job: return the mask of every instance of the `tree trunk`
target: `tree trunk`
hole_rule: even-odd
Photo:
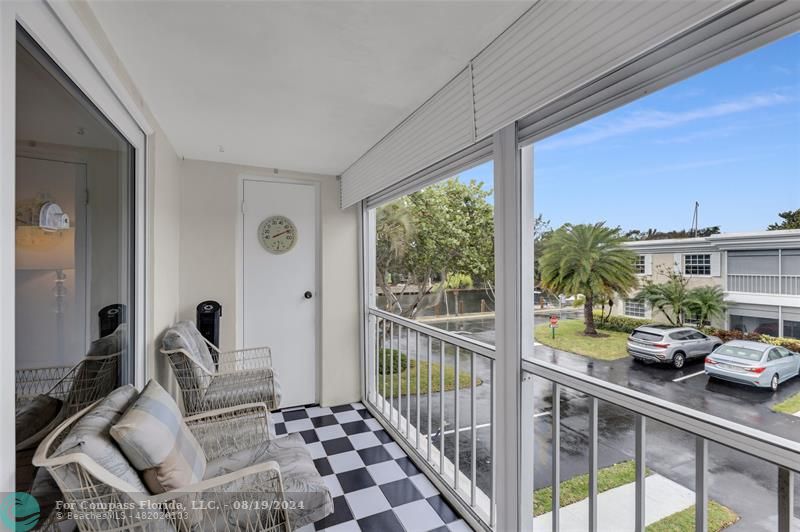
[[[587,293],[585,296],[584,308],[584,312],[585,328],[584,333],[585,335],[596,336],[597,334],[594,322],[593,309],[593,296]]]

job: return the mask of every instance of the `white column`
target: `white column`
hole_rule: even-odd
[[[533,298],[532,276],[533,240],[532,179],[522,179],[522,164],[530,165],[530,151],[526,153],[526,162],[522,162],[516,139],[516,125],[511,125],[494,134],[495,248],[496,278],[496,327],[497,375],[494,385],[496,392],[494,419],[495,442],[496,530],[532,530],[532,512],[531,507],[533,466],[532,461],[532,415],[522,418],[523,403],[527,410],[532,408],[531,400],[524,402],[520,359],[523,354],[532,354],[533,340],[531,331]]]

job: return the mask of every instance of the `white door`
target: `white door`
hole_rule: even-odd
[[[303,405],[317,402],[317,214],[317,187],[312,184],[252,180],[244,179],[243,183],[242,284],[242,333],[243,347],[269,346],[282,391],[282,407]],[[265,219],[268,226],[288,229],[267,231],[269,237],[263,237]],[[296,232],[292,231],[286,219],[294,225]]]
[[[37,233],[23,233],[24,226],[16,233],[16,306],[15,310],[16,360],[17,368],[26,368],[74,365],[84,357],[88,346],[90,313],[87,302],[88,256],[86,199],[87,195],[87,176],[85,164],[22,156],[16,156],[16,204],[23,209],[38,205],[44,201],[54,201],[70,216],[71,230],[37,237]]]

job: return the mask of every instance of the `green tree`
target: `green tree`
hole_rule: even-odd
[[[712,318],[723,316],[726,308],[724,301],[724,292],[719,286],[704,286],[691,289],[688,294],[687,303],[688,308],[698,317],[700,325],[709,325]]]
[[[667,277],[667,282],[659,283],[648,280],[637,296],[637,299],[645,301],[653,308],[659,310],[666,318],[671,325],[678,326],[683,326],[683,318],[690,309],[689,304],[689,298],[688,279],[679,272],[670,271],[660,271],[660,274]]]
[[[401,199],[378,209],[376,213],[376,281],[385,297],[386,309],[400,308],[400,302],[393,290],[390,278],[393,272],[400,271],[414,235],[414,227],[407,203]]]
[[[593,313],[595,297],[606,297],[609,292],[626,293],[637,286],[634,264],[636,254],[622,245],[625,240],[619,228],[608,228],[603,221],[595,224],[565,225],[554,231],[546,240],[540,262],[541,280],[542,286],[555,293],[571,296],[581,294],[585,297],[584,307],[585,335],[596,335]]]
[[[782,222],[770,224],[767,228],[768,230],[800,229],[800,209],[796,209],[798,210],[781,212],[777,215],[784,220]]]
[[[487,201],[492,191],[483,189],[483,184],[473,181],[464,184],[455,177],[408,195],[378,209],[376,217],[377,250],[376,265],[377,283],[391,301],[387,306],[408,317],[418,314],[425,296],[434,293],[443,297],[451,275],[468,275],[475,284],[492,289],[494,278],[494,227],[493,206]],[[416,288],[410,302],[404,306],[399,305],[400,298],[410,286]],[[389,286],[389,280],[396,276],[405,279],[401,287]],[[408,228],[400,220],[407,220]]]

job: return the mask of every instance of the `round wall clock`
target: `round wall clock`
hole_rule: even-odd
[[[271,216],[262,221],[258,228],[258,238],[263,248],[267,251],[274,254],[284,254],[291,250],[294,246],[297,240],[297,229],[295,225],[291,220],[284,216],[277,215]]]

